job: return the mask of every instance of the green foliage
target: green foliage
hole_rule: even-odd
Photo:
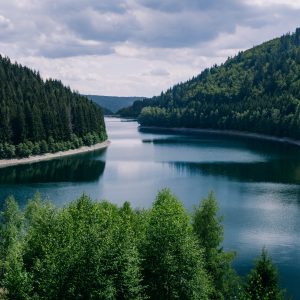
[[[235,299],[239,298],[242,292],[241,284],[231,265],[236,253],[231,252],[224,252],[222,247],[223,235],[222,217],[218,216],[219,208],[215,197],[213,193],[210,193],[207,199],[203,199],[198,207],[195,209],[193,217],[193,229],[200,245],[204,249],[205,267],[210,276],[211,276],[214,288],[211,299]]]
[[[184,209],[182,205],[169,190],[161,190],[150,210],[133,210],[127,201],[121,208],[106,201],[93,202],[86,194],[60,210],[49,203],[42,201],[39,194],[29,201],[24,211],[20,210],[15,200],[11,196],[6,202],[0,217],[0,283],[1,295],[6,299],[45,299],[137,299],[243,299],[283,299],[278,286],[277,274],[270,260],[264,252],[249,275],[246,288],[247,294],[243,296],[236,292],[232,293],[233,287],[241,288],[233,283],[232,270],[230,266],[231,259],[221,248],[223,230],[216,214],[218,210],[216,201],[211,193],[196,211],[192,223],[190,216]]]
[[[3,143],[5,144],[0,143],[0,158],[11,158],[15,156],[16,154],[16,147],[13,145],[7,144],[9,143]]]
[[[208,278],[203,266],[202,251],[197,247],[197,243],[192,231],[190,220],[181,203],[171,194],[169,190],[163,190],[158,195],[149,216],[149,222],[146,231],[145,244],[143,247],[143,261],[144,283],[147,288],[147,292],[151,299],[209,299],[210,285]]]
[[[217,214],[219,210],[217,202],[215,197],[213,193],[209,193],[208,198],[202,200],[198,208],[195,209],[193,221],[193,227],[198,239],[200,244],[205,250],[205,256],[208,261],[211,254],[211,251],[219,248],[223,239],[223,226],[221,225],[222,217],[219,217]]]
[[[279,285],[278,273],[272,262],[272,261],[265,249],[263,249],[260,257],[256,260],[254,268],[251,271],[247,278],[246,289],[246,299],[253,300],[280,300],[284,299],[283,292],[280,288]]]
[[[154,101],[151,99],[145,99],[141,100],[136,100],[131,106],[120,109],[120,110],[116,113],[122,117],[124,117],[137,118],[139,115],[142,109],[147,106],[151,106],[154,105]]]
[[[28,157],[32,154],[32,150],[28,145],[27,143],[22,143],[18,144],[16,148],[16,152],[17,156],[22,158],[24,157]]]
[[[82,143],[78,142],[74,143],[67,143],[72,141],[72,135],[76,135],[78,140],[81,140],[90,133],[94,137],[89,141],[89,145],[107,139],[103,115],[101,109],[95,104],[83,96],[71,91],[70,88],[63,86],[61,82],[51,79],[43,81],[38,73],[16,63],[14,64],[6,57],[0,57],[0,91],[1,95],[0,104],[0,159],[18,157],[27,157],[33,154],[35,155],[45,153],[49,151],[53,152],[70,149],[70,147],[75,147],[75,143],[79,148]],[[51,136],[52,142],[49,141]]]
[[[135,102],[131,107],[124,109],[120,112],[122,116],[139,117],[140,124],[146,126],[202,128],[225,129],[247,131],[277,136],[281,136],[300,139],[300,67],[299,28],[295,33],[285,35],[248,50],[228,59],[224,64],[207,69],[197,76],[184,83],[178,84],[156,97]]]
[[[23,258],[22,256],[24,241],[24,218],[14,198],[11,197],[6,200],[4,210],[1,214],[1,225],[0,232],[1,242],[0,246],[1,264],[1,285],[5,287],[6,295],[9,299],[30,299],[28,293],[31,289],[30,273],[29,275],[24,268]]]
[[[20,234],[22,234],[22,230],[23,216],[19,209],[18,205],[13,197],[9,197],[5,202],[4,209],[0,215],[1,220],[0,235],[1,233],[0,248],[1,262],[4,261],[10,246],[20,239]]]
[[[126,215],[134,212],[126,212],[107,202],[94,203],[85,195],[67,207],[58,211],[52,205],[42,202],[38,194],[29,202],[21,219],[15,217],[20,213],[13,200],[9,200],[2,222],[5,234],[11,241],[3,243],[2,249],[9,249],[3,254],[4,266],[4,277],[2,281],[2,286],[7,291],[7,299],[144,299],[141,281],[140,259],[137,247],[137,243],[130,221]],[[21,231],[25,233],[25,238],[16,240],[17,226],[24,226]]]

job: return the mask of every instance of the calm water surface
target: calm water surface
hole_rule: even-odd
[[[128,200],[136,207],[149,207],[154,199],[158,190],[167,186],[180,198],[189,210],[212,190],[216,195],[224,218],[225,236],[224,247],[238,252],[235,265],[240,274],[245,274],[251,266],[253,260],[260,252],[262,247],[266,246],[280,271],[282,282],[294,299],[300,299],[300,290],[298,286],[300,272],[300,148],[273,142],[225,136],[214,134],[182,135],[150,132],[139,132],[137,122],[123,122],[119,119],[106,118],[109,137],[112,142],[109,148],[92,154],[87,154],[24,166],[12,167],[0,170],[0,198],[2,202],[9,194],[14,194],[23,207],[29,198],[37,191],[61,207],[84,192],[96,199],[107,199],[119,205]]]

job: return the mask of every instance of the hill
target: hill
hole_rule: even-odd
[[[160,95],[143,101],[138,101],[124,111],[122,116],[139,116],[140,125],[150,126],[200,128],[225,129],[255,132],[282,137],[300,139],[300,27],[294,33],[285,35],[262,44],[246,51],[238,53],[235,57],[227,59],[224,64],[207,69],[197,76],[184,83],[176,85]]]
[[[119,110],[126,107],[131,106],[134,102],[135,101],[144,99],[144,97],[127,97],[109,96],[89,95],[87,95],[87,97],[102,107],[102,108],[107,109],[112,112],[115,113]]]
[[[59,81],[50,79],[45,81],[40,77],[39,73],[16,63],[12,63],[8,57],[0,57],[0,158],[26,157],[32,154],[39,154],[49,152],[54,152],[71,149],[78,148],[84,145],[91,145],[107,139],[103,115],[101,109],[91,101],[66,87]]]
[[[106,108],[101,106],[96,103],[96,105],[98,105],[101,109],[104,116],[113,115],[114,113],[110,110]]]

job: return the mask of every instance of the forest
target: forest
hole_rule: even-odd
[[[293,34],[287,34],[243,52],[239,52],[235,57],[229,58],[224,64],[206,69],[200,74],[184,83],[178,84],[155,97],[136,102],[130,107],[120,110],[119,114],[124,117],[138,117],[139,123],[143,126],[202,128],[240,130],[282,137],[300,139],[300,27]]]
[[[133,209],[127,201],[120,207],[107,201],[96,202],[84,195],[62,208],[57,208],[52,204],[41,199],[38,193],[21,210],[13,196],[7,199],[0,215],[0,299],[87,299],[190,299],[224,300],[229,299],[252,300],[276,300],[285,299],[284,291],[280,287],[277,270],[265,248],[254,262],[253,268],[245,278],[240,278],[231,266],[236,253],[226,251],[222,248],[223,236],[222,216],[219,215],[218,203],[213,193],[209,194],[207,198],[202,200],[192,213],[186,211],[181,203],[168,189],[160,190],[150,209]]]
[[[107,139],[104,120],[102,112],[100,108],[90,100],[76,92],[71,91],[70,87],[65,87],[60,81],[48,79],[44,82],[39,73],[16,63],[12,63],[9,58],[0,56],[0,159],[4,159],[17,157],[21,157],[78,148],[84,145],[92,145]]]

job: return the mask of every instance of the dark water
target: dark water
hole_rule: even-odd
[[[24,166],[13,167],[0,170],[0,198],[2,202],[10,194],[14,194],[22,206],[37,191],[58,205],[64,205],[84,192],[96,199],[107,199],[118,204],[128,200],[136,207],[149,207],[159,189],[169,187],[184,203],[187,209],[192,209],[195,204],[210,191],[214,191],[220,204],[221,212],[224,216],[225,237],[224,248],[236,250],[238,254],[235,265],[240,274],[245,274],[251,266],[253,259],[259,254],[262,247],[266,246],[280,271],[282,283],[294,299],[300,299],[300,290],[298,286],[300,272],[300,148],[283,144],[252,139],[223,136],[215,134],[183,135],[149,132],[139,132],[135,122],[122,122],[118,119],[106,119],[109,136],[112,142],[109,148],[93,154],[87,154]]]

